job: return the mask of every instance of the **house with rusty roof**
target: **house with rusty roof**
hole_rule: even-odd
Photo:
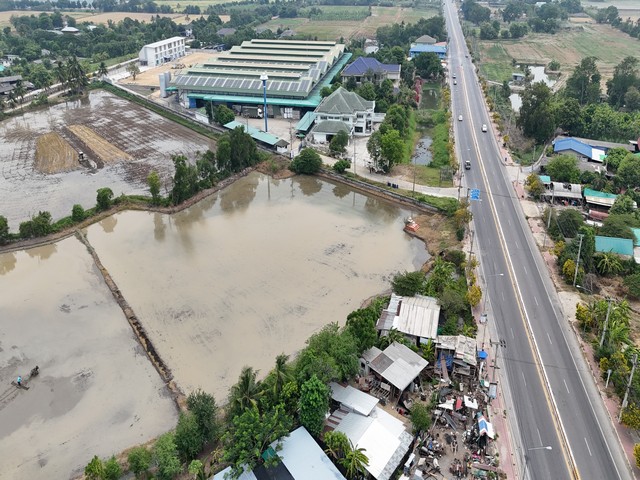
[[[402,333],[413,343],[417,345],[423,344],[436,338],[440,312],[440,306],[435,298],[421,295],[416,295],[412,297],[406,297],[392,294],[388,305],[382,312],[377,322],[376,327],[381,336],[386,336],[390,330],[394,329]]]

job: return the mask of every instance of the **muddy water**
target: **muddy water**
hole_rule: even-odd
[[[424,244],[402,233],[403,218],[410,213],[378,199],[355,193],[346,187],[307,177],[279,181],[254,173],[194,207],[172,216],[141,212],[122,212],[108,227],[98,224],[88,228],[87,237],[145,327],[157,350],[171,369],[180,387],[187,393],[199,387],[216,395],[218,400],[224,401],[229,388],[236,380],[243,365],[251,365],[266,375],[278,353],[294,354],[310,335],[329,322],[344,322],[347,314],[358,307],[362,300],[387,289],[393,272],[416,269],[428,258]]]
[[[106,457],[154,437],[174,426],[177,416],[173,400],[169,398],[161,380],[134,338],[130,327],[98,273],[85,247],[73,237],[53,245],[0,255],[0,400],[0,479],[64,479],[82,471],[94,454]],[[19,375],[24,377],[30,390],[18,390],[9,384]],[[36,364],[40,367],[40,375],[29,380],[28,374]]]

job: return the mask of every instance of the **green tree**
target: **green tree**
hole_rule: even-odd
[[[270,398],[271,402],[270,405],[274,406],[282,401],[281,397],[284,387],[292,378],[290,366],[287,363],[289,356],[284,354],[280,354],[276,358],[274,369],[269,374],[263,383],[266,392]]]
[[[621,186],[628,189],[637,187],[640,183],[640,156],[631,155],[624,158],[620,163],[618,170],[617,169],[616,183]]]
[[[152,197],[152,204],[157,205],[159,204],[161,199],[160,192],[161,184],[159,176],[156,171],[151,171],[147,178],[147,184],[149,188],[150,193]]]
[[[140,70],[138,65],[134,62],[127,64],[126,70],[133,79],[135,81],[137,75],[140,74]]]
[[[577,158],[571,155],[560,155],[551,159],[545,168],[545,170],[554,182],[563,182],[578,183],[580,179],[580,171],[577,165]]]
[[[332,87],[324,86],[320,91],[320,97],[323,98],[327,97],[333,93],[333,90],[330,88]]]
[[[343,459],[346,452],[350,449],[349,441],[344,433],[336,431],[329,431],[324,434],[323,440],[326,447],[325,453],[335,460]]]
[[[206,442],[214,441],[218,438],[219,432],[219,427],[217,419],[218,408],[213,396],[200,390],[190,393],[187,399],[187,408],[194,416],[205,443]]]
[[[104,480],[119,480],[122,476],[122,468],[115,457],[116,456],[112,456],[111,458],[104,463]]]
[[[391,284],[393,292],[402,296],[413,296],[424,291],[425,283],[425,276],[422,271],[406,272],[403,273],[396,273],[393,278]]]
[[[629,295],[635,298],[640,298],[640,273],[636,273],[629,275],[625,276],[623,282],[627,290]]]
[[[625,101],[625,96],[629,88],[636,86],[640,83],[640,80],[638,72],[640,64],[640,60],[633,56],[627,56],[615,67],[613,77],[607,81],[607,92],[609,104],[617,108],[622,107]]]
[[[152,456],[152,452],[143,446],[139,446],[133,448],[129,453],[127,458],[130,470],[132,471],[137,479],[143,478],[146,474],[151,464]]]
[[[376,98],[376,93],[374,84],[370,82],[364,82],[357,90],[357,94],[366,100],[370,101],[374,101]]]
[[[322,160],[319,154],[314,149],[307,147],[302,150],[299,155],[294,158],[289,167],[295,173],[312,175],[318,172],[322,165]]]
[[[440,77],[445,73],[441,62],[437,54],[430,52],[418,54],[413,60],[417,75],[424,79]]]
[[[188,462],[197,457],[204,443],[204,438],[194,415],[190,412],[185,414],[181,412],[177,425],[175,435],[175,444],[179,456],[184,462]]]
[[[580,64],[577,66],[572,74],[567,80],[565,91],[565,95],[576,99],[582,105],[599,102],[600,96],[600,88],[601,76],[597,68],[595,57],[591,56],[582,59]]]
[[[541,197],[545,190],[544,184],[542,182],[539,177],[536,173],[532,173],[528,175],[525,181],[525,187],[529,193],[534,199],[539,200]]]
[[[632,155],[626,148],[622,147],[616,147],[609,150],[608,151],[605,158],[606,168],[615,172],[619,167],[623,159],[624,159]]]
[[[344,153],[348,144],[349,139],[348,134],[343,130],[341,130],[331,139],[329,147],[331,153],[335,154],[339,154]]]
[[[45,236],[52,232],[51,217],[51,213],[44,211],[46,212],[40,212],[29,221],[23,222],[19,225],[19,233],[21,238],[29,238]]]
[[[621,272],[623,268],[622,264],[617,254],[610,252],[604,252],[597,255],[596,266],[599,273],[603,275],[615,275]]]
[[[173,180],[172,197],[172,201],[174,205],[178,205],[190,198],[198,191],[198,176],[196,167],[190,164],[185,156],[181,155],[173,155],[172,158],[175,168],[175,172]]]
[[[170,432],[159,437],[154,446],[154,454],[155,462],[157,465],[157,477],[161,480],[170,480],[181,471],[181,466],[175,441],[175,434]]]
[[[614,203],[610,209],[609,212],[610,215],[615,215],[634,214],[636,207],[635,203],[633,199],[630,195],[624,194],[626,195],[620,195],[615,199]]]
[[[84,472],[85,476],[89,480],[104,480],[105,471],[103,462],[96,454],[85,468]]]
[[[326,384],[319,380],[314,374],[311,378],[302,384],[301,389],[299,403],[299,416],[301,424],[313,435],[318,437],[322,431],[325,416],[329,409],[329,403],[330,393],[329,388]]]
[[[97,203],[97,210],[100,211],[108,210],[112,204],[112,200],[114,196],[113,192],[109,187],[105,187],[97,190],[97,195],[96,199]]]
[[[633,448],[634,456],[636,463],[636,465],[639,469],[640,467],[640,443],[636,443]]]
[[[194,475],[194,480],[206,480],[207,478],[204,468],[204,464],[199,460],[192,460],[188,467],[188,472],[192,475]]]
[[[560,62],[554,59],[547,65],[547,68],[551,71],[559,71],[561,67]]]
[[[225,105],[218,105],[215,110],[214,118],[215,122],[221,125],[225,125],[235,120],[235,115],[233,111]]]
[[[637,404],[631,403],[623,410],[621,417],[621,422],[625,425],[635,430],[640,429],[640,409]],[[634,455],[636,455],[636,463],[637,461],[636,447],[634,445]]]
[[[573,209],[563,209],[557,217],[556,222],[561,232],[563,237],[573,238],[584,224],[584,220],[580,211]]]
[[[415,403],[412,407],[410,413],[410,418],[413,425],[413,433],[416,435],[428,430],[431,425],[431,413],[429,409],[423,404],[419,403]]]
[[[252,367],[244,366],[241,372],[237,383],[231,387],[229,395],[228,410],[230,418],[237,416],[249,408],[257,405],[257,401],[260,390],[260,384],[256,380],[257,372]]]
[[[0,215],[0,244],[4,244],[8,241],[10,237],[10,233],[8,221],[7,221],[6,217]]]
[[[84,209],[81,205],[77,204],[75,204],[72,208],[72,215],[71,215],[73,222],[78,223],[84,220],[86,216],[85,210]]]
[[[626,108],[631,111],[636,111],[640,110],[640,91],[634,86],[628,87],[628,89],[624,97],[624,103]]]
[[[552,98],[551,89],[543,82],[537,82],[530,85],[526,86],[522,96],[522,102],[517,122],[517,126],[522,128],[524,134],[535,139],[537,143],[542,143],[551,137],[555,129],[555,121],[551,102]]]
[[[264,414],[260,414],[257,406],[253,405],[245,410],[242,414],[233,418],[231,427],[223,437],[225,446],[224,453],[224,460],[232,464],[232,478],[237,478],[245,471],[251,471],[259,464],[263,462],[261,455],[269,446],[272,442],[280,440],[287,435],[293,425],[293,420],[284,410],[283,406],[279,405]],[[272,458],[267,463],[278,462],[277,458]],[[275,449],[278,450],[279,444]]]
[[[351,480],[353,479],[360,478],[367,475],[366,468],[369,464],[369,459],[365,453],[365,449],[354,447],[350,440],[349,443],[349,448],[345,453],[344,458],[342,458],[340,463],[344,467],[347,478]]]
[[[404,144],[399,132],[394,129],[390,129],[380,137],[380,151],[382,159],[384,160],[387,166],[386,170],[390,170],[395,165],[401,163],[404,153]]]
[[[442,259],[440,256],[435,261],[427,279],[425,290],[426,294],[431,296],[438,297],[448,288],[452,286],[454,282],[455,265]]]
[[[633,232],[623,216],[617,215],[611,215],[603,221],[603,226],[599,229],[599,234],[603,236],[632,239],[635,239]]]
[[[348,169],[351,167],[351,162],[348,160],[344,159],[340,159],[334,164],[332,168],[337,173],[342,174]]]
[[[345,329],[351,333],[357,344],[357,350],[359,354],[372,347],[376,344],[378,336],[376,328],[376,323],[381,313],[370,306],[370,307],[353,311],[347,317]]]
[[[99,64],[98,72],[97,72],[99,77],[104,77],[108,75],[108,69],[104,61]]]

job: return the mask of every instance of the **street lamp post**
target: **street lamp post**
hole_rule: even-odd
[[[542,446],[538,447],[534,447],[526,449],[526,453],[527,452],[538,450],[552,450],[552,446]],[[523,471],[523,473],[522,480],[526,480],[527,471],[528,467],[528,455],[524,452],[525,467]]]
[[[265,132],[268,132],[267,108],[267,104],[266,83],[268,79],[267,73],[263,73],[260,77],[261,82],[262,80],[263,90],[263,109],[265,128]]]

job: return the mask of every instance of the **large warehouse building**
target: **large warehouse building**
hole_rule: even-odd
[[[298,119],[307,111],[313,110],[321,101],[320,92],[347,63],[352,54],[345,53],[345,46],[336,42],[254,39],[223,53],[211,61],[182,70],[172,81],[169,90],[177,91],[179,101],[190,108],[202,107],[207,101],[216,104],[224,104],[238,112],[255,112],[262,117],[263,89],[260,77],[265,74],[269,77],[266,83],[268,112],[269,116]]]

